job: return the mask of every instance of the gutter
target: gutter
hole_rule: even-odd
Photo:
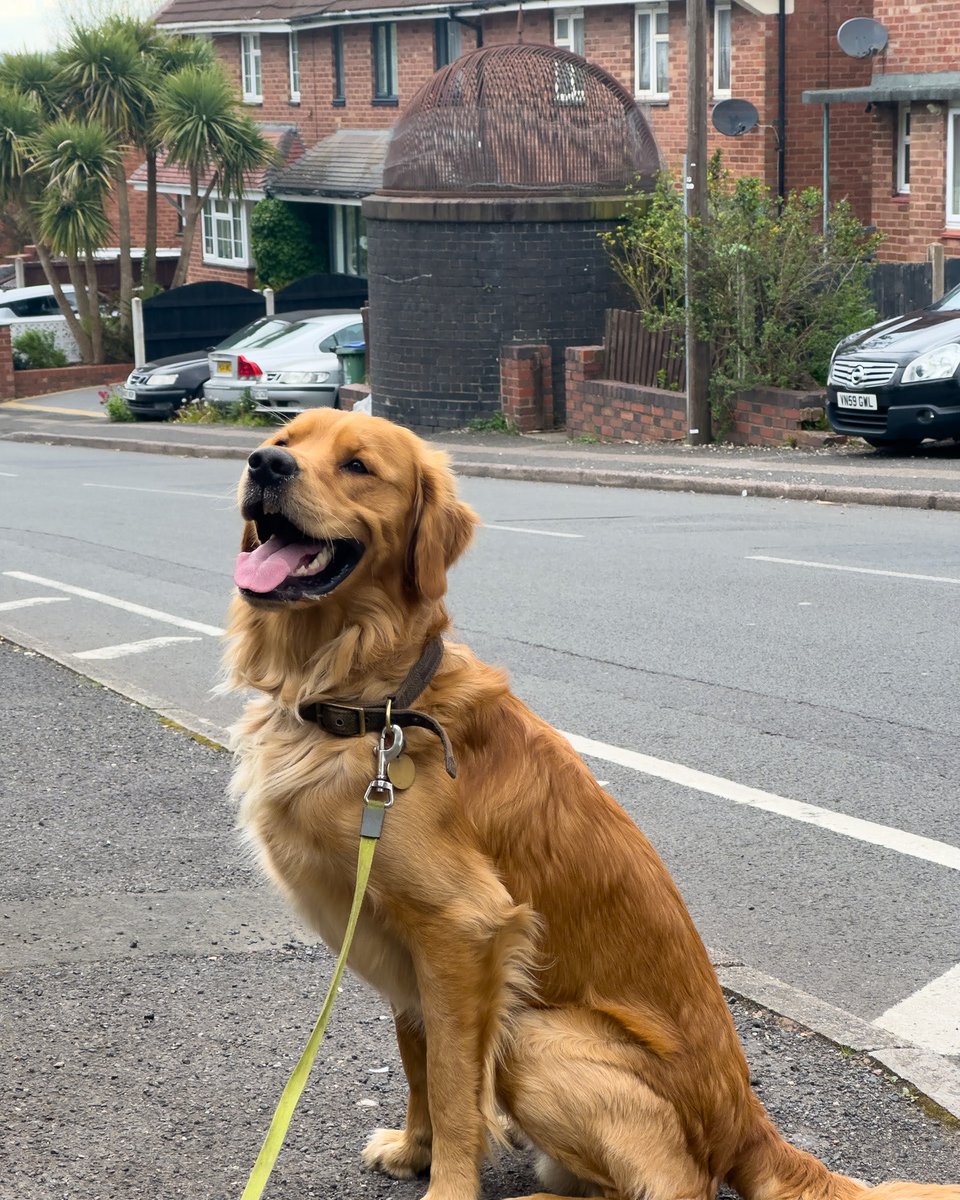
[[[778,133],[777,160],[778,178],[777,185],[778,197],[782,202],[785,198],[786,160],[786,31],[786,0],[779,0],[778,27]]]

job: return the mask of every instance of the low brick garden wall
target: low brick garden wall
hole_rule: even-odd
[[[570,433],[624,441],[651,441],[682,440],[686,434],[686,401],[683,393],[621,383],[601,378],[604,362],[603,346],[569,347],[566,352],[566,425]],[[822,393],[758,387],[737,397],[732,428],[726,433],[726,440],[738,445],[781,445],[792,442],[799,445],[806,440],[801,425],[825,403]]]
[[[95,386],[106,386],[123,381],[133,368],[133,363],[71,366],[60,368],[29,370],[16,370],[13,365],[11,331],[9,326],[0,326],[0,401],[42,395],[79,388]]]

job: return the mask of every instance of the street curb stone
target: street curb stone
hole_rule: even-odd
[[[450,456],[453,471],[462,476],[517,481],[737,496],[843,504],[960,512],[960,493],[929,490],[906,490],[765,480],[720,478],[640,470],[621,470],[598,467],[536,466],[478,461],[462,457],[453,451]],[[198,443],[174,443],[94,435],[15,431],[3,436],[4,440],[25,443],[73,446],[96,449],[242,461],[248,456],[249,447]]]

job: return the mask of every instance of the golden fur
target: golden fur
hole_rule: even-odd
[[[750,1089],[747,1067],[714,972],[678,891],[650,843],[598,784],[566,741],[511,694],[503,673],[482,663],[463,645],[447,643],[440,669],[416,705],[446,726],[460,767],[455,781],[445,773],[439,741],[428,731],[409,729],[406,743],[418,770],[415,784],[388,810],[350,965],[390,1001],[410,1093],[405,1128],[376,1131],[363,1153],[366,1164],[402,1178],[430,1169],[427,1200],[476,1200],[478,1170],[491,1138],[502,1138],[502,1113],[540,1152],[544,1184],[569,1194],[629,1200],[709,1200],[724,1179],[750,1200],[960,1200],[960,1188],[891,1184],[872,1189],[835,1174],[781,1138]],[[445,460],[408,432],[379,419],[321,409],[299,417],[264,443],[287,448],[299,468],[282,489],[282,513],[316,539],[353,537],[366,547],[359,565],[335,591],[317,600],[279,603],[236,596],[230,612],[228,664],[234,686],[259,690],[235,731],[240,818],[275,883],[330,947],[339,948],[354,885],[361,797],[371,777],[375,736],[338,739],[299,719],[297,704],[320,699],[380,704],[406,677],[428,639],[446,629],[445,572],[469,543],[476,517],[458,498]],[[247,522],[243,546],[257,546],[255,526]],[[343,469],[359,457],[370,474]]]

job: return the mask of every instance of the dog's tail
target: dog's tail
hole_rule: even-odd
[[[786,1142],[758,1103],[758,1112],[752,1129],[743,1143],[726,1181],[746,1200],[960,1200],[960,1185],[937,1185],[906,1182],[888,1182],[872,1187],[857,1180],[832,1172],[816,1158]]]

